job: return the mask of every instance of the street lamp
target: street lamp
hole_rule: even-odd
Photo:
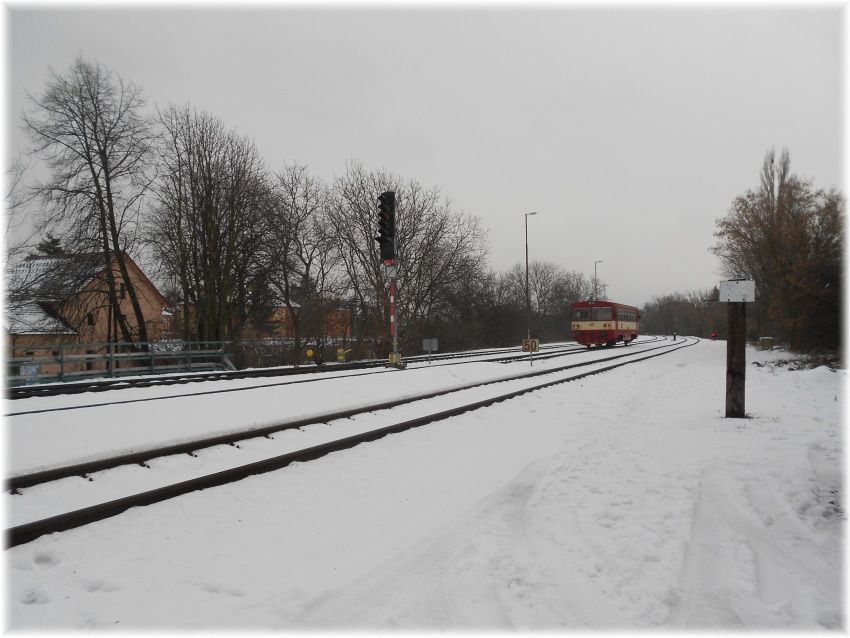
[[[597,268],[597,264],[602,262],[602,260],[595,260],[594,263],[594,301],[598,301],[598,287]]]
[[[526,293],[526,307],[527,329],[527,338],[530,338],[530,304],[529,281],[528,254],[528,225],[527,220],[528,216],[536,215],[537,212],[524,213],[525,219],[525,247]]]

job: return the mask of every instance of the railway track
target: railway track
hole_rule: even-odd
[[[313,376],[307,379],[291,380],[230,388],[221,388],[148,397],[142,397],[64,406],[37,408],[7,412],[3,416],[8,417],[110,406],[181,398],[255,390],[300,383],[306,383],[328,379],[337,379],[368,374],[378,374],[395,372],[395,369],[382,369],[349,374]],[[491,362],[508,363],[529,361],[529,355],[524,353],[515,353],[510,356],[501,356],[453,361],[436,362],[433,367],[471,363]],[[534,356],[534,360],[540,361],[588,351],[585,347],[574,347],[552,346],[546,352]],[[128,389],[171,384],[159,384],[145,383],[140,385],[120,386],[116,385],[108,389]],[[640,341],[640,345],[659,341],[658,336]],[[426,367],[410,368],[411,371],[429,369]]]
[[[20,490],[37,485],[46,490],[50,481],[76,476],[90,478],[89,474],[132,464],[146,466],[150,461],[171,455],[189,454],[195,456],[198,451],[222,445],[240,447],[239,443],[247,441],[261,441],[279,432],[361,415],[366,415],[444,395],[457,394],[460,400],[451,408],[430,412],[378,427],[369,426],[366,431],[221,470],[88,506],[16,525],[5,531],[7,547],[29,542],[42,535],[70,529],[116,515],[132,507],[152,504],[194,491],[213,487],[284,467],[294,462],[304,462],[391,434],[481,408],[536,390],[576,380],[663,355],[698,343],[696,338],[682,343],[666,344],[640,349],[633,348],[628,352],[586,362],[522,373],[392,401],[387,401],[355,409],[327,413],[301,420],[168,446],[81,464],[13,477],[7,480],[7,487],[18,495],[8,498],[27,498]],[[460,397],[464,391],[497,384],[514,384],[513,389],[488,396],[484,399],[466,400]],[[555,375],[547,380],[537,378],[545,375]],[[578,368],[590,368],[577,372]]]
[[[161,456],[194,452],[200,449],[225,444],[232,445],[248,437],[266,436],[285,429],[295,429],[318,422],[323,422],[347,418],[363,413],[388,409],[414,401],[428,399],[448,393],[519,378],[528,378],[559,371],[594,364],[597,360],[558,368],[526,371],[484,382],[473,382],[453,389],[425,393],[417,396],[376,403],[369,406],[353,409],[333,411],[304,418],[245,431],[193,440],[189,442],[149,449],[142,451],[99,460],[14,476],[6,480],[6,488],[12,491],[71,476],[79,476],[123,465],[139,464]],[[254,389],[259,389],[304,382],[300,381],[290,381],[285,383],[225,389],[178,395],[170,395],[101,403],[76,405],[32,410],[9,413],[3,416],[16,416],[91,408],[167,399],[175,399],[212,394],[228,393]],[[537,359],[549,359],[587,351],[582,347],[541,356]],[[606,361],[622,358],[629,355],[619,354],[601,360]],[[647,339],[643,344],[655,342],[659,339]]]
[[[320,373],[381,368],[386,367],[386,359],[353,362],[342,364],[337,363],[288,367],[261,368],[232,371],[200,372],[163,376],[133,377],[102,379],[39,385],[10,387],[5,390],[6,398],[12,400],[48,396],[137,388],[177,385],[213,381],[288,376],[313,375]],[[528,357],[516,347],[511,348],[483,350],[454,353],[434,354],[429,358],[433,361],[443,361],[460,358],[512,354]],[[428,355],[417,355],[405,358],[406,363],[429,361]],[[555,349],[563,347],[558,345],[543,346],[544,349]]]

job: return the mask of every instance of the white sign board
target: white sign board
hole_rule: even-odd
[[[438,338],[424,338],[423,341],[423,345],[422,347],[423,351],[429,351],[429,352],[438,350]]]
[[[24,364],[20,366],[20,372],[21,376],[30,377],[34,377],[38,376],[39,372],[39,365],[28,365]]]
[[[719,293],[719,302],[755,302],[755,284],[754,280],[730,280],[720,282]]]

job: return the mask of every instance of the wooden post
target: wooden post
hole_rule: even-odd
[[[729,418],[745,418],[745,391],[746,357],[745,351],[746,339],[746,302],[729,302],[728,307],[727,367],[726,374],[726,393],[725,416]]]

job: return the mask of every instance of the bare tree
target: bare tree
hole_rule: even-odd
[[[320,358],[323,344],[327,339],[327,314],[333,310],[339,293],[339,280],[338,255],[332,233],[333,228],[327,219],[328,192],[325,186],[302,166],[288,166],[278,175],[274,190],[274,205],[269,209],[267,251],[269,255],[269,286],[286,308],[292,335],[293,360],[298,361],[306,337],[315,342]]]
[[[152,212],[146,239],[162,267],[164,277],[182,293],[185,337],[189,337],[189,325],[200,340],[221,340],[234,336],[261,304],[258,299],[265,291],[265,267],[260,261],[267,209],[273,205],[263,165],[252,142],[227,130],[217,117],[187,107],[170,107],[158,117],[163,131],[159,152],[160,176],[156,185],[157,202]]]
[[[843,199],[838,192],[815,189],[811,183],[791,174],[789,153],[785,149],[778,161],[772,149],[765,156],[758,191],[749,191],[735,199],[727,216],[717,221],[717,243],[712,250],[720,257],[724,275],[755,279],[757,289],[755,312],[757,329],[763,333],[772,332],[796,349],[815,347],[837,347],[840,337],[843,213]]]
[[[579,272],[573,271],[560,273],[554,288],[553,293],[556,300],[556,305],[562,313],[566,310],[570,309],[573,303],[591,298],[593,287],[592,281]]]
[[[716,287],[712,289],[703,289],[671,294],[655,297],[642,308],[641,317],[641,332],[648,334],[670,334],[674,332],[680,334],[703,337],[708,337],[712,331],[717,331],[723,339],[726,335],[726,311],[725,304],[717,303],[718,291]]]
[[[532,306],[539,315],[546,316],[554,314],[557,310],[555,294],[556,287],[563,274],[563,269],[558,265],[551,262],[534,260],[529,267],[529,283]]]
[[[571,339],[570,324],[572,317],[572,306],[575,302],[590,299],[593,289],[592,281],[581,273],[576,271],[560,271],[552,291],[553,300],[550,306],[551,317],[550,322],[556,322],[550,338]]]
[[[103,66],[78,58],[64,76],[51,71],[46,89],[40,97],[31,97],[32,111],[23,115],[23,123],[35,146],[34,152],[47,160],[53,177],[47,182],[36,187],[46,207],[40,229],[60,229],[70,250],[80,252],[95,250],[101,254],[106,276],[107,292],[123,341],[132,342],[135,335],[119,307],[119,296],[112,264],[116,264],[135,315],[138,341],[148,341],[145,320],[124,256],[134,246],[142,201],[151,181],[147,172],[151,142],[150,122],[142,113],[143,100],[139,89]]]
[[[574,302],[590,298],[593,289],[592,282],[578,272],[564,270],[562,266],[551,262],[534,260],[530,263],[528,280],[531,311],[531,328],[534,335],[547,340],[560,340],[568,338],[571,307]],[[523,265],[517,264],[506,273],[505,280],[509,286],[510,293],[515,302],[525,309],[525,270]]]
[[[585,281],[580,274],[565,271],[560,265],[548,261],[532,260],[528,266],[528,297],[532,314],[535,320],[551,317],[559,313],[562,309],[565,294],[570,294],[569,303],[583,297],[574,295],[585,289],[581,283]],[[509,302],[526,311],[526,278],[525,265],[517,263],[502,275]]]
[[[460,349],[501,345],[511,341],[515,326],[514,309],[504,303],[502,295],[505,289],[502,278],[495,273],[486,269],[486,264],[476,260],[472,260],[461,266],[469,274],[447,288],[446,298],[435,308],[435,312],[413,324],[412,328],[418,343],[419,337],[438,337],[441,348]]]
[[[29,187],[26,182],[27,171],[32,167],[24,156],[17,156],[6,172],[5,197],[5,223],[3,228],[6,262],[7,268],[13,266],[24,254],[30,245],[36,233],[33,229],[25,230],[27,219],[32,213],[30,205],[38,196],[38,192]]]
[[[388,343],[388,314],[387,283],[374,237],[377,229],[377,198],[382,191],[391,190],[396,191],[396,260],[398,264],[398,301],[399,331],[402,338],[410,343],[414,338],[405,331],[419,318],[431,316],[447,298],[452,287],[465,278],[475,276],[475,264],[482,263],[486,252],[483,232],[478,219],[454,211],[436,188],[427,189],[413,180],[404,182],[398,177],[381,171],[368,173],[360,164],[351,163],[344,176],[336,180],[329,218],[334,227],[350,288],[359,305],[368,312],[367,331],[386,348]]]

